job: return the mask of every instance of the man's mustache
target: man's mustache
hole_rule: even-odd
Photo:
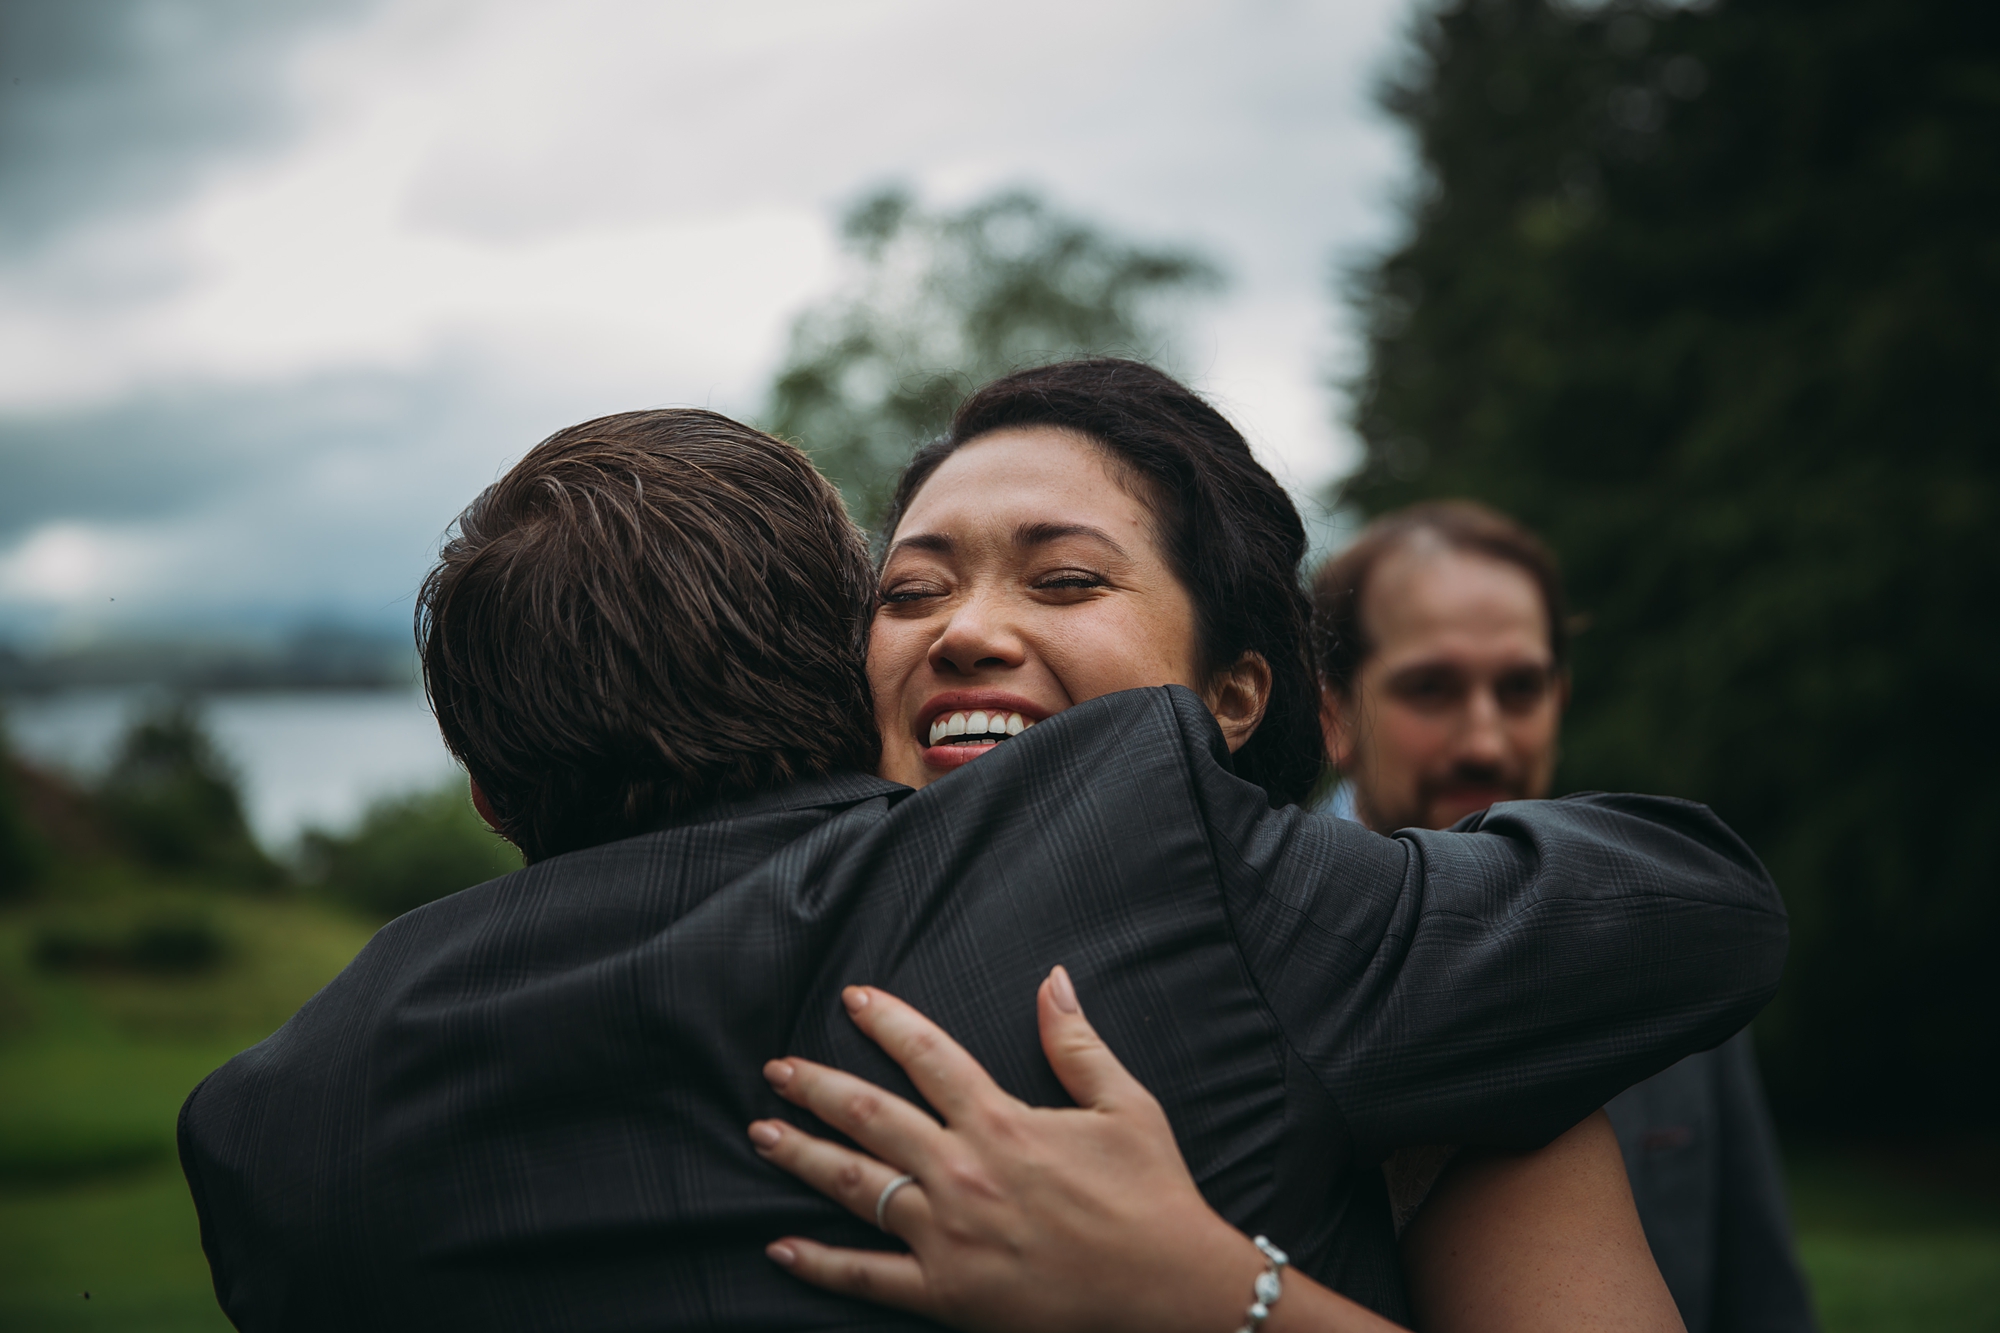
[[[1498,799],[1523,799],[1526,795],[1526,773],[1497,766],[1461,762],[1446,774],[1423,780],[1420,790],[1426,805],[1447,797],[1474,792],[1498,791],[1502,795]]]

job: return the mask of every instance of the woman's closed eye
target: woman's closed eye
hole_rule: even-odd
[[[946,595],[947,590],[943,585],[932,580],[906,579],[883,585],[878,594],[881,603],[889,605],[906,605]]]
[[[1038,576],[1031,584],[1035,591],[1058,592],[1086,591],[1110,586],[1109,581],[1103,574],[1083,569],[1066,568]]]

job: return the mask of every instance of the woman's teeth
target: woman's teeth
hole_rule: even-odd
[[[930,726],[928,745],[993,743],[1017,735],[1035,723],[1016,712],[961,711],[938,717]]]

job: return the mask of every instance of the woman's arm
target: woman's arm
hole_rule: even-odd
[[[781,1121],[758,1121],[749,1132],[760,1153],[871,1222],[887,1185],[905,1171],[916,1179],[891,1193],[881,1221],[911,1247],[908,1254],[838,1249],[800,1238],[778,1240],[767,1250],[775,1261],[815,1286],[900,1307],[967,1330],[1091,1330],[1095,1333],[1226,1333],[1242,1327],[1263,1259],[1250,1240],[1207,1206],[1187,1170],[1159,1104],[1119,1063],[1081,1013],[1067,974],[1058,967],[1037,991],[1043,1048],[1078,1107],[1067,1111],[1029,1107],[998,1087],[972,1057],[920,1013],[878,989],[850,988],[842,995],[856,1024],[899,1062],[945,1122],[852,1075],[799,1059],[773,1060],[764,1071],[776,1090],[860,1143],[873,1157],[821,1140]],[[1679,1325],[1646,1249],[1612,1143],[1618,1195],[1606,1202],[1605,1162],[1587,1123],[1539,1154],[1471,1159],[1446,1174],[1405,1241],[1415,1301],[1422,1328],[1655,1329]],[[1386,1333],[1396,1325],[1289,1269],[1265,1333]],[[1610,1279],[1573,1269],[1611,1254],[1627,1265],[1634,1234],[1656,1293],[1619,1266]],[[1474,1277],[1453,1273],[1433,1289],[1431,1268],[1461,1265]],[[1605,1247],[1600,1236],[1629,1222],[1624,1241]]]
[[[902,1066],[946,1123],[861,1079],[802,1059],[773,1060],[764,1071],[779,1093],[853,1138],[876,1157],[854,1152],[779,1121],[756,1121],[749,1133],[759,1152],[873,1223],[884,1188],[902,1171],[916,1180],[892,1193],[882,1221],[911,1247],[909,1254],[839,1249],[794,1236],[770,1245],[772,1259],[813,1285],[909,1310],[966,1330],[1076,1330],[1080,1333],[1228,1333],[1241,1327],[1265,1261],[1251,1241],[1207,1206],[1189,1174],[1159,1104],[1119,1063],[1082,1016],[1067,974],[1058,968],[1037,992],[1043,1046],[1077,1109],[1031,1108],[1000,1089],[972,1057],[920,1013],[882,991],[855,987],[842,994],[854,1021]],[[1264,1326],[1266,1333],[1388,1333],[1397,1326],[1287,1269],[1281,1297]]]
[[[1415,1323],[1427,1333],[1525,1333],[1554,1329],[1619,1329],[1642,1333],[1680,1333],[1682,1321],[1650,1252],[1634,1206],[1620,1151],[1606,1116],[1600,1110],[1544,1148],[1527,1154],[1464,1150],[1453,1160],[1402,1237],[1401,1250]]]

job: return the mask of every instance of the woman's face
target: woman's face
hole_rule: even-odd
[[[882,776],[921,788],[1043,718],[1100,695],[1130,688],[1178,683],[1198,690],[1194,604],[1158,548],[1148,507],[1132,491],[1139,488],[1102,448],[1076,435],[1047,426],[999,430],[958,448],[922,485],[890,540],[867,663],[883,737]]]

